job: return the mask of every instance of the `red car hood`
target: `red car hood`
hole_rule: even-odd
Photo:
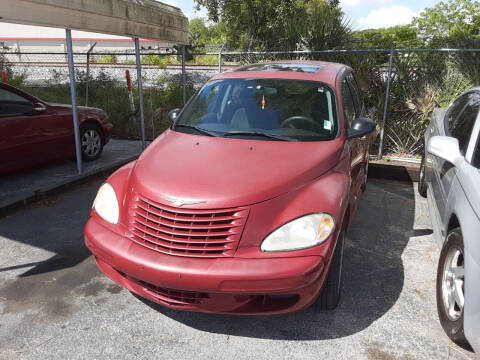
[[[292,142],[247,140],[193,135],[167,130],[164,134],[154,141],[141,155],[131,176],[131,186],[140,194],[160,203],[171,205],[162,196],[201,200],[206,202],[196,205],[189,205],[184,207],[197,208],[226,208],[252,204],[273,198],[301,186],[326,172],[338,163],[343,148],[341,139],[324,142]]]

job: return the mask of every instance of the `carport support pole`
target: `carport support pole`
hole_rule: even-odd
[[[79,174],[82,174],[83,168],[80,141],[79,126],[76,99],[75,76],[74,71],[73,50],[72,43],[71,30],[66,28],[66,34],[67,52],[69,72],[72,109],[75,144],[76,155],[77,169]]]
[[[90,71],[90,55],[92,50],[93,50],[97,43],[95,42],[90,48],[87,52],[87,56],[86,73],[86,83],[85,102],[85,106],[88,106],[89,89]]]
[[[389,62],[387,80],[387,84],[385,98],[384,112],[381,127],[380,139],[378,156],[378,160],[381,160],[383,156],[383,152],[384,136],[386,120],[387,116],[388,104],[390,94],[390,90],[392,71],[392,67],[394,52],[394,50],[393,45],[390,50],[389,57]]]
[[[85,106],[88,107],[89,86],[90,68],[90,53],[87,52],[87,56],[86,75],[86,80],[85,99]]]
[[[186,75],[185,64],[186,58],[185,45],[182,45],[182,91],[183,101],[183,105],[185,105],[186,101]]]
[[[143,94],[142,75],[141,64],[140,52],[139,39],[134,37],[135,47],[136,58],[137,74],[137,81],[138,87],[139,103],[140,117],[141,129],[142,145],[142,149],[145,149],[146,145],[145,134],[144,111]]]

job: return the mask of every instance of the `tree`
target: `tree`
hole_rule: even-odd
[[[204,22],[201,18],[195,18],[189,21],[189,44],[195,49],[199,47],[204,46],[206,41],[208,37],[208,28]]]
[[[301,43],[303,47],[309,50],[318,50],[331,49],[341,47],[349,42],[351,35],[349,24],[344,18],[344,14],[338,4],[338,1],[312,0],[305,4],[303,20],[298,19],[303,26],[301,33]]]
[[[418,37],[416,28],[409,24],[407,25],[400,25],[387,28],[373,29],[368,29],[359,31],[352,33],[352,40],[355,44],[356,47],[363,48],[380,48],[387,49],[393,46],[398,47],[412,48],[413,47],[421,47],[423,43]]]
[[[480,3],[475,0],[446,0],[439,3],[434,7],[425,9],[418,17],[414,19],[413,23],[418,29],[419,36],[427,41],[435,39],[444,39],[449,38],[454,39],[465,38],[480,37]]]
[[[207,25],[203,18],[195,18],[190,21],[189,26],[189,42],[191,47],[197,51],[201,51],[205,50],[205,46],[213,44],[218,45],[222,44],[226,42],[226,37],[223,23]]]
[[[318,49],[343,45],[349,34],[349,28],[344,19],[338,0],[272,0],[268,1],[260,0],[194,0],[198,8],[202,6],[207,9],[209,18],[213,22],[224,25],[226,40],[240,49],[249,50],[280,50],[307,49]]]

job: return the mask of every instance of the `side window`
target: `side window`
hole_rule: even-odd
[[[351,127],[352,123],[355,118],[355,107],[354,103],[346,78],[342,81],[341,87],[342,103],[344,114],[345,120],[349,127]]]
[[[465,154],[467,150],[472,132],[480,107],[480,94],[476,93],[470,93],[462,97],[459,107],[463,104],[463,109],[456,117],[454,113],[449,119],[449,128],[451,136],[458,139],[461,152]],[[456,111],[456,108],[452,109]]]
[[[451,106],[448,111],[445,123],[445,130],[447,135],[452,136],[452,131],[456,122],[466,105],[468,101],[468,94],[465,95],[457,99]]]
[[[354,117],[356,118],[360,117],[362,114],[363,106],[362,101],[361,94],[356,81],[352,73],[348,74],[350,75],[347,75],[346,79],[350,88],[354,103],[356,116]]]
[[[5,89],[0,89],[0,116],[9,116],[20,115],[30,113],[33,111],[33,106],[31,102],[23,97]]]
[[[23,97],[14,93],[4,89],[0,89],[0,102],[10,102],[27,103],[27,104],[31,102],[29,101]]]

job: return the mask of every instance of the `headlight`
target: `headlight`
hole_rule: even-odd
[[[116,195],[114,190],[110,184],[104,183],[100,188],[94,201],[93,206],[97,214],[106,221],[113,224],[117,224],[119,217],[119,208]]]
[[[283,225],[274,231],[266,237],[261,245],[261,250],[266,252],[271,251],[289,251],[309,248],[320,244],[326,240],[333,232],[335,228],[335,220],[330,214],[324,213],[317,213],[308,215],[298,218]]]

